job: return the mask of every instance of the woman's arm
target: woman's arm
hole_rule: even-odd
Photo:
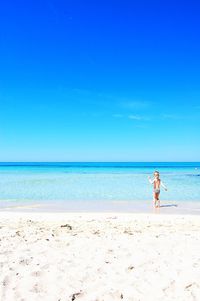
[[[162,181],[161,181],[160,185],[167,191],[167,188]]]
[[[151,177],[149,175],[148,179],[151,185],[152,184],[154,183],[154,180],[151,180]]]

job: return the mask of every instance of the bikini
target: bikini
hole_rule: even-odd
[[[154,185],[154,193],[159,194],[160,192],[160,188],[156,188]],[[154,184],[155,185],[156,185],[155,181]],[[160,180],[159,183],[160,185]]]

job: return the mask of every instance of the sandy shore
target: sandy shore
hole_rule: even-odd
[[[175,300],[186,301],[200,300],[200,217],[187,215],[168,215],[113,213],[38,213],[0,212],[0,301],[33,301],[37,300],[48,301],[71,301],[75,300],[96,301],[107,301],[116,300],[139,301]]]

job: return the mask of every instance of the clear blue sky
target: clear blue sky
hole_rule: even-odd
[[[200,161],[200,17],[200,4],[196,1],[66,1],[53,0],[15,1],[2,1],[0,12],[0,161]]]

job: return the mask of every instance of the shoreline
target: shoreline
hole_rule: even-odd
[[[161,205],[160,208],[154,208],[153,201],[120,201],[116,200],[112,201],[107,201],[68,201],[67,202],[61,201],[50,202],[48,201],[38,201],[30,202],[20,201],[11,203],[7,201],[1,201],[0,212],[48,212],[55,212],[53,213],[66,212],[64,213],[70,212],[74,213],[78,212],[82,213],[91,212],[98,213],[105,212],[113,213],[111,212],[122,213],[143,213],[147,214],[152,213],[167,214],[171,214],[200,215],[200,202],[193,202],[167,201],[161,201]]]

